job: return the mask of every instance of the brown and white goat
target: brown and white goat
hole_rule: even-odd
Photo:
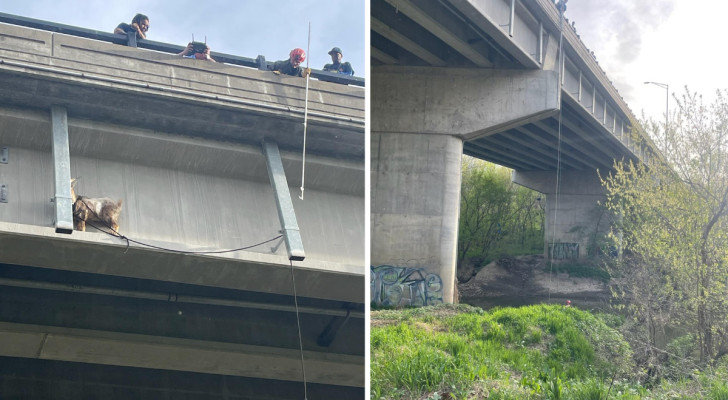
[[[73,206],[73,211],[74,227],[76,230],[85,231],[86,222],[100,222],[108,228],[112,228],[117,234],[119,228],[118,221],[122,207],[122,200],[116,202],[112,199],[107,197],[99,198],[91,198],[84,196],[77,196],[74,189],[77,179],[73,178],[71,181],[71,195]]]

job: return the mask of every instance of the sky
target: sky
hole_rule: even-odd
[[[728,89],[728,75],[725,64],[728,59],[725,45],[728,9],[728,2],[707,0],[569,0],[565,14],[569,21],[575,23],[576,30],[587,47],[594,52],[599,64],[637,117],[641,117],[643,110],[645,115],[658,121],[664,121],[666,90],[655,85],[645,85],[645,80],[669,85],[670,99],[670,115],[677,109],[673,94],[681,97],[687,86],[690,91],[700,93],[708,104],[714,99],[716,89]]]
[[[135,0],[113,1],[87,0],[10,0],[0,2],[0,12],[101,31],[111,32],[121,22],[130,23],[135,13],[143,13],[149,17],[151,25],[146,37],[151,40],[185,46],[193,37],[198,41],[204,41],[205,37],[214,57],[215,51],[250,58],[264,55],[267,61],[287,59],[291,49],[298,47],[307,50],[309,21],[311,25],[311,41],[308,59],[311,68],[320,69],[332,59],[327,53],[335,46],[341,48],[344,60],[351,63],[357,77],[364,77],[366,73],[365,62],[365,0],[332,0],[328,1],[304,0],[205,0],[199,1],[177,0]]]

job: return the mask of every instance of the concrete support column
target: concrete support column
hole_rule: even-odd
[[[545,194],[547,197],[545,207],[546,213],[544,254],[549,257],[551,244],[557,243],[554,251],[555,258],[583,258],[589,255],[588,251],[594,240],[608,231],[610,222],[598,202],[605,200],[605,192],[595,171],[562,170],[557,199],[556,180],[556,171],[514,171],[512,178],[513,182]]]
[[[454,301],[461,176],[461,162],[463,143],[460,138],[448,135],[397,133],[382,133],[372,131],[371,137],[371,262],[372,266],[385,265],[401,265],[421,267],[428,272],[439,275],[442,281],[442,301],[450,303]]]

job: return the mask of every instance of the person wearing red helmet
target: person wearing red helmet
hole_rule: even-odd
[[[282,74],[294,76],[305,77],[310,73],[310,68],[301,68],[301,62],[305,61],[306,55],[305,51],[299,48],[295,48],[290,52],[288,60],[277,61],[268,68],[277,74]]]

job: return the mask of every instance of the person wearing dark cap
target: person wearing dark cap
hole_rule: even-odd
[[[354,75],[354,71],[351,66],[349,62],[341,62],[343,55],[341,49],[337,47],[335,47],[327,54],[331,55],[332,63],[330,64],[326,64],[323,68],[324,71],[342,74],[347,75]]]
[[[131,24],[121,23],[114,29],[114,34],[126,34],[129,32],[136,32],[138,38],[146,39],[146,33],[150,27],[149,18],[145,15],[140,13],[136,14],[132,20]]]
[[[297,47],[290,52],[288,60],[277,61],[270,66],[268,68],[278,75],[282,74],[303,77],[307,77],[310,72],[310,68],[303,68],[299,65],[306,59],[306,54],[304,50]]]

